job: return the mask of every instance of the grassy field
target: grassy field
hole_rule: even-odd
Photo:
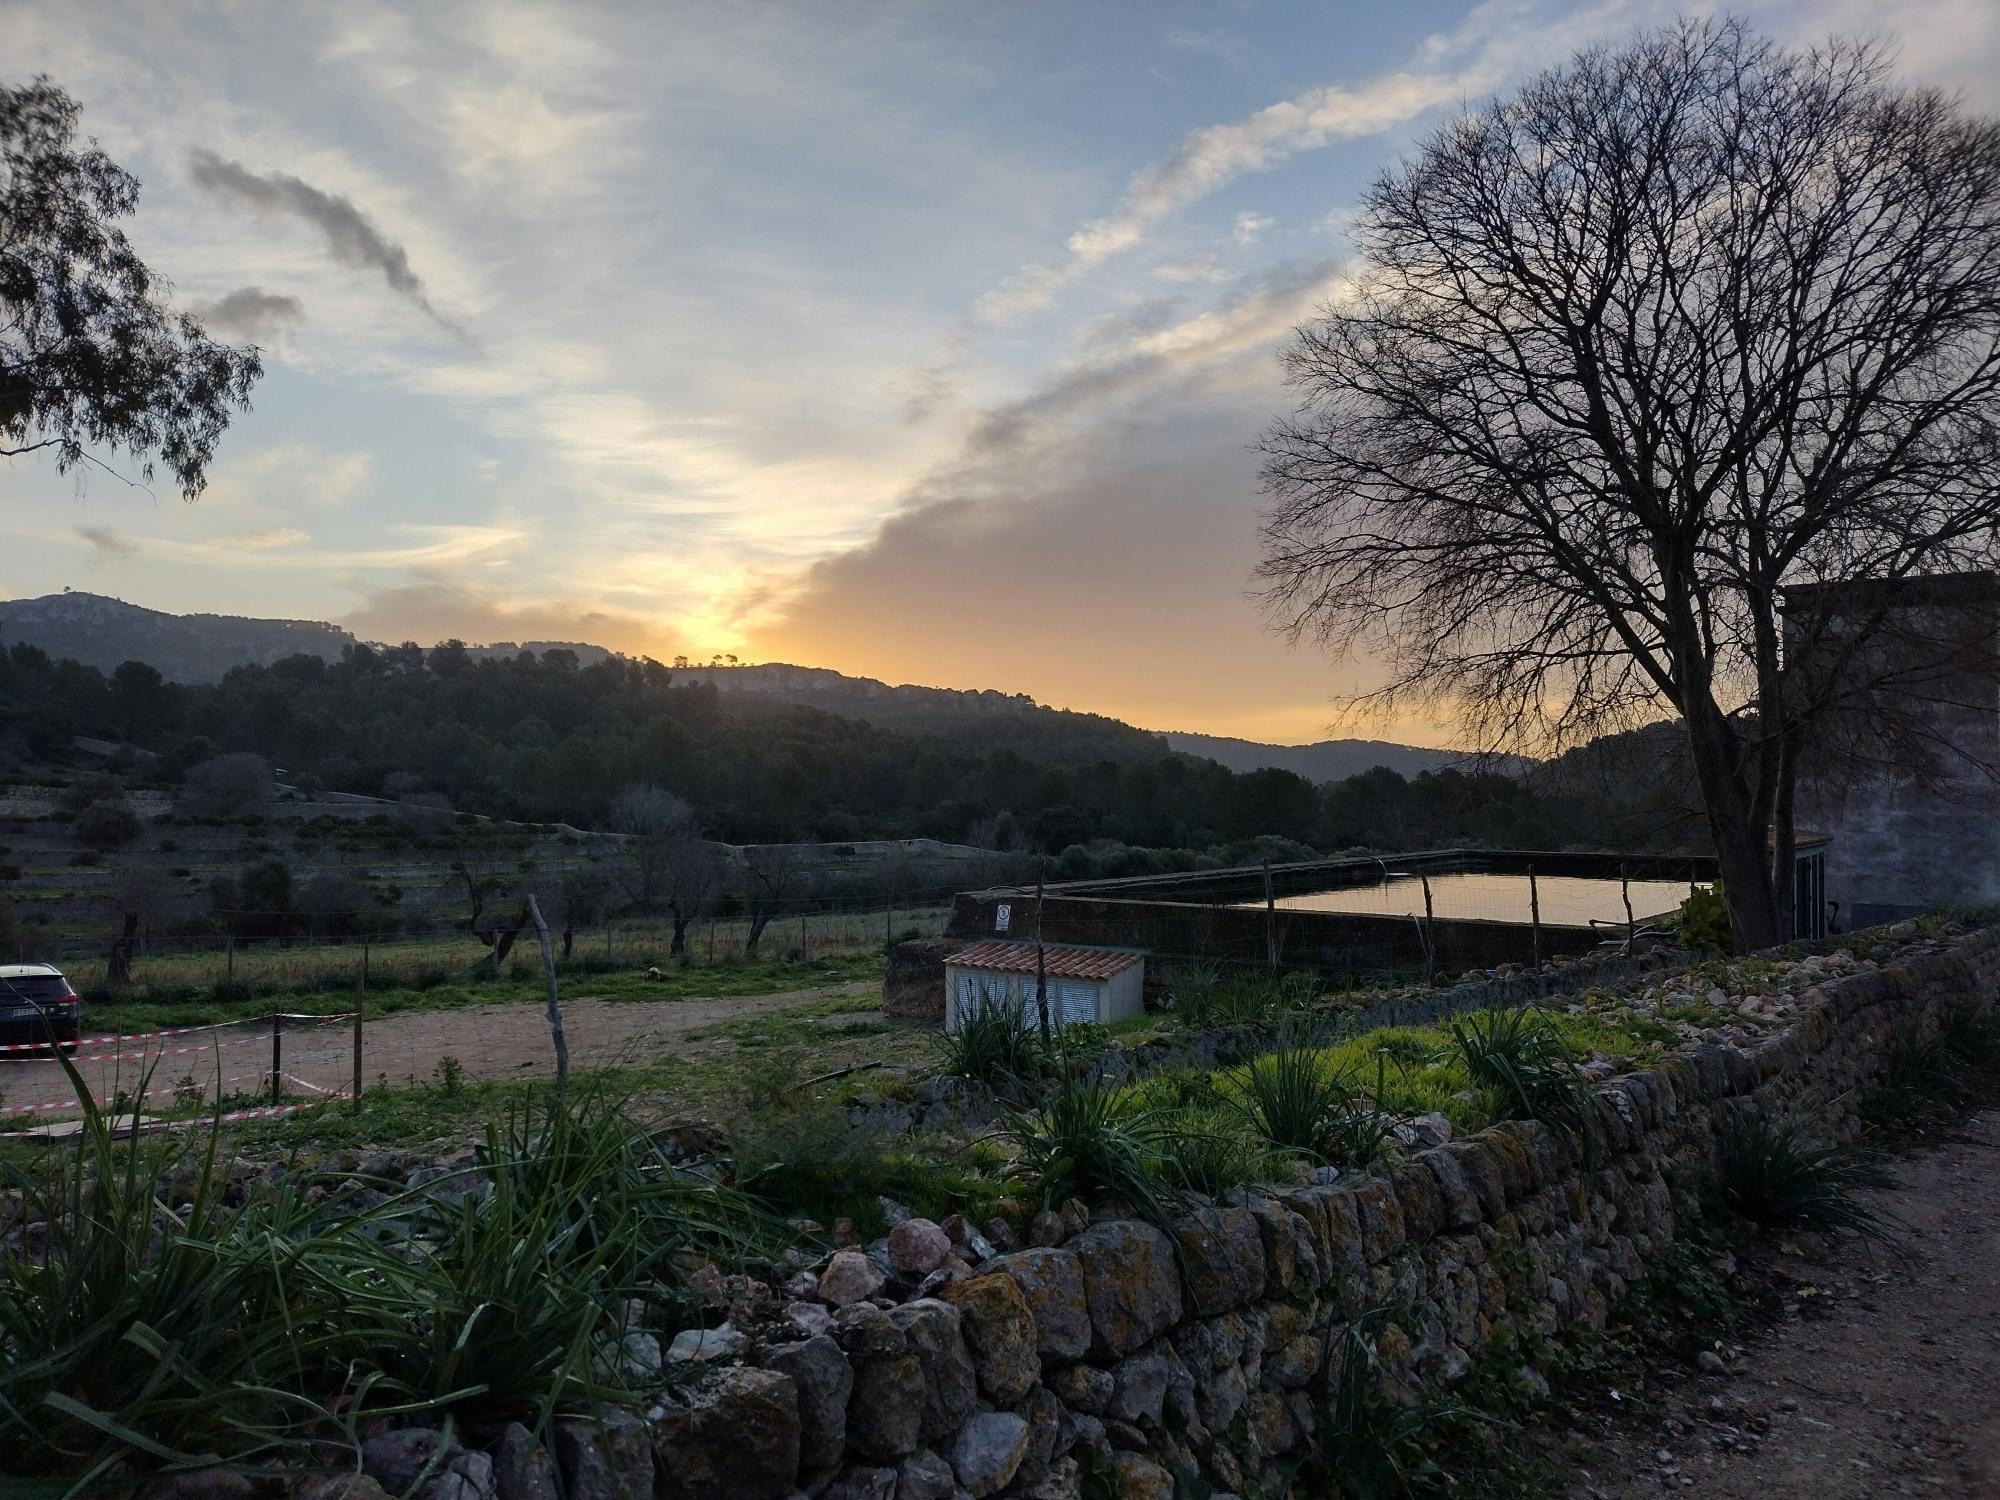
[[[558,967],[559,988],[566,999],[654,1001],[682,998],[752,996],[881,979],[886,959],[880,951],[861,950],[802,959],[776,953],[753,960],[735,958],[662,967],[658,981],[646,978],[646,970],[629,966],[607,969],[596,959]],[[330,1015],[349,1013],[355,1003],[351,980],[312,988],[233,990],[226,985],[200,992],[93,1002],[86,1005],[85,1025],[94,1034],[255,1019],[280,1008],[301,1014]],[[407,1012],[515,1002],[538,1003],[546,997],[546,981],[539,963],[516,962],[499,979],[458,977],[414,985],[371,974],[363,1013],[369,1020]]]

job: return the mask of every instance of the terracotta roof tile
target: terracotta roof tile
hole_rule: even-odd
[[[1140,953],[1046,945],[1044,951],[1048,976],[1105,980],[1142,961]],[[1036,944],[1016,941],[983,941],[946,956],[948,966],[1012,973],[1036,973]]]

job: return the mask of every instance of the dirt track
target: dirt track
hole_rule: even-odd
[[[458,1058],[468,1078],[529,1076],[553,1071],[553,1054],[544,1007],[527,1001],[394,1015],[365,1024],[362,1076],[366,1087],[385,1074],[393,1085],[429,1079],[442,1056]],[[685,1054],[689,1033],[743,1016],[872,991],[874,983],[860,982],[753,996],[617,1003],[583,997],[563,1002],[565,1032],[574,1068]],[[78,1067],[101,1099],[134,1088],[151,1067],[151,1090],[169,1090],[189,1075],[209,1093],[219,1071],[228,1092],[267,1088],[272,1055],[271,1027],[260,1021],[123,1046],[85,1046]],[[348,1023],[289,1022],[281,1037],[283,1072],[322,1088],[344,1092],[352,1076],[352,1032]],[[58,1105],[74,1097],[64,1072],[48,1060],[0,1060],[0,1094],[7,1109]],[[287,1086],[303,1099],[311,1090]]]
[[[1897,1188],[1873,1196],[1906,1222],[1911,1264],[1851,1243],[1826,1256],[1785,1256],[1780,1268],[1792,1283],[1784,1320],[1767,1335],[1751,1342],[1721,1375],[1690,1378],[1670,1398],[1665,1420],[1646,1430],[1617,1434],[1572,1497],[1617,1500],[1679,1492],[1717,1500],[1874,1500],[1903,1495],[1978,1500],[2000,1497],[2000,1111],[1990,1110],[1964,1124],[1956,1139],[1896,1164]]]

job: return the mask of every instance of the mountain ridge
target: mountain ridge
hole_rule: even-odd
[[[1322,783],[1384,765],[1404,776],[1471,762],[1467,754],[1372,740],[1329,740],[1301,746],[1273,745],[1227,736],[1149,730],[1108,716],[1042,705],[1025,693],[898,684],[830,669],[785,663],[733,664],[676,662],[672,668],[676,682],[712,684],[718,692],[810,705],[889,728],[962,739],[986,735],[1002,720],[1037,720],[1049,731],[1034,736],[1065,762],[1136,760],[1174,752],[1211,759],[1237,772],[1280,768]],[[233,666],[267,665],[299,653],[334,662],[349,648],[373,644],[330,622],[160,611],[82,590],[28,599],[0,600],[0,649],[21,642],[95,667],[108,675],[127,659],[145,662],[173,681],[215,683]],[[573,652],[584,667],[620,654],[580,642],[501,641],[467,647],[474,656],[501,656],[558,649]],[[1002,734],[996,743],[1018,746],[1020,736]]]

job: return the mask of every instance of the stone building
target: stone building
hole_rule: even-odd
[[[1836,704],[1802,767],[1796,826],[1827,838],[1824,899],[1837,927],[1850,930],[1944,906],[1990,905],[2000,900],[2000,574],[1979,572],[1807,586],[1787,592],[1786,651],[1806,667],[1801,683]]]

